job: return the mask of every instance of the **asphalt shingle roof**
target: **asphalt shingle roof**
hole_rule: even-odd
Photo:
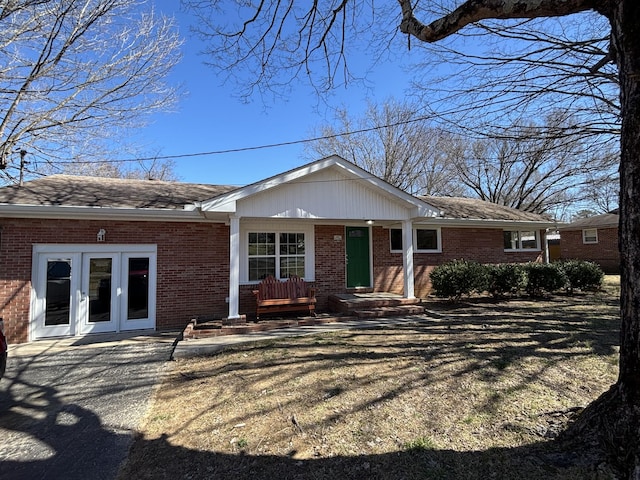
[[[146,180],[114,179],[110,178],[62,175],[53,175],[27,182],[22,187],[14,185],[0,188],[0,204],[27,205],[87,206],[94,207],[157,209],[182,209],[185,205],[200,201],[204,201],[233,190],[238,187]]]
[[[562,230],[578,230],[592,228],[611,228],[618,227],[619,223],[619,215],[616,213],[607,213],[605,214],[597,215],[581,219],[564,226],[559,229]]]
[[[208,200],[236,189],[238,187],[215,185],[160,181],[62,175],[53,175],[27,182],[22,186],[13,185],[0,188],[0,204],[21,205],[92,207],[177,210],[195,202]],[[548,217],[507,207],[476,199],[456,197],[429,197],[417,197],[443,212],[443,218],[460,219],[549,222]]]
[[[525,221],[537,221],[550,222],[549,218],[539,214],[522,211],[512,208],[477,199],[458,197],[445,197],[423,196],[419,198],[436,208],[442,211],[445,218],[486,220]]]

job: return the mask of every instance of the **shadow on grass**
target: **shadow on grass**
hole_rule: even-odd
[[[229,404],[248,392],[260,399],[260,389],[268,391],[290,384],[286,391],[281,391],[277,408],[285,412],[312,410],[315,403],[337,400],[348,392],[366,392],[377,379],[364,375],[333,376],[328,373],[341,366],[366,366],[388,380],[375,397],[361,395],[347,410],[305,423],[305,432],[317,432],[341,417],[369,412],[374,407],[415,391],[421,392],[419,409],[429,410],[428,392],[443,393],[433,388],[446,376],[462,383],[479,381],[490,395],[473,403],[478,412],[491,412],[517,398],[515,393],[540,380],[551,392],[569,388],[591,390],[595,399],[605,386],[597,382],[571,385],[571,369],[564,364],[580,358],[607,357],[607,362],[616,356],[619,331],[616,301],[605,299],[596,305],[582,297],[566,297],[541,303],[524,304],[467,302],[465,308],[437,304],[425,317],[416,317],[414,323],[390,327],[326,334],[301,339],[285,338],[231,348],[222,361],[190,367],[188,360],[171,387],[157,397],[158,404],[180,398],[191,384],[209,393],[200,403],[188,405],[189,413],[175,429],[186,432],[193,426],[202,431],[201,416],[228,408]],[[542,441],[543,435],[529,437],[534,442],[522,446],[471,451],[457,451],[432,448],[428,441],[412,445],[398,445],[398,450],[374,455],[354,443],[353,450],[362,454],[301,458],[295,450],[281,456],[262,454],[256,449],[235,454],[172,445],[168,436],[150,440],[143,435],[136,440],[120,479],[143,478],[360,479],[514,479],[518,480],[551,479],[615,479],[591,439],[580,439],[570,447],[555,440]],[[224,419],[226,425],[258,423],[276,407],[260,407],[257,402]],[[298,396],[285,394],[307,388],[311,382],[298,390],[302,378],[319,374],[323,384],[318,390],[308,389]],[[502,419],[500,429],[521,429],[519,423]],[[384,370],[389,360],[402,360],[392,372]],[[459,390],[450,402],[465,402]],[[558,372],[550,379],[547,371],[558,367]],[[396,424],[397,431],[402,432],[403,424]],[[501,377],[508,377],[508,381],[500,385]],[[210,444],[216,444],[217,438],[211,437]]]
[[[165,437],[153,440],[138,439],[131,451],[131,460],[121,471],[118,479],[253,479],[302,480],[310,479],[323,480],[344,479],[397,480],[427,479],[458,480],[512,479],[521,480],[582,480],[615,478],[596,454],[586,449],[566,451],[557,442],[548,442],[524,447],[465,452],[419,448],[377,455],[341,456],[300,460],[293,458],[295,451],[288,456],[229,454],[193,450],[171,445]]]

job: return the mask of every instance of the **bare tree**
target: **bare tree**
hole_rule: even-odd
[[[389,54],[387,47],[388,33],[392,38],[397,30],[398,10],[395,5],[385,4],[373,5],[366,1],[356,0],[326,0],[321,2],[269,1],[229,2],[225,0],[182,0],[198,18],[200,23],[193,28],[207,44],[204,52],[208,63],[237,82],[240,96],[247,97],[256,92],[285,98],[294,78],[306,75],[318,92],[327,92],[358,77],[350,68],[347,59],[356,52],[375,49],[379,54],[378,61],[383,61]],[[371,35],[372,30],[384,30],[382,36]]]
[[[587,11],[595,11],[607,19],[611,28],[609,56],[617,66],[621,92],[620,101],[622,123],[621,127],[620,202],[621,296],[620,372],[616,384],[588,408],[574,426],[571,432],[583,435],[593,434],[599,438],[627,479],[640,479],[640,270],[637,266],[640,254],[640,137],[640,35],[637,26],[640,22],[640,5],[634,0],[611,0],[607,1],[581,0],[554,1],[548,0],[513,1],[509,0],[468,0],[449,13],[430,23],[426,24],[417,19],[410,0],[398,0],[402,11],[401,31],[421,41],[435,42],[454,34],[468,25],[488,19],[536,18],[565,16]]]
[[[171,160],[155,161],[123,162],[102,162],[98,161],[92,162],[72,162],[65,165],[64,168],[46,169],[42,173],[61,173],[69,175],[133,179],[173,181],[180,180],[175,171],[175,163]]]
[[[594,203],[594,209],[603,201],[603,197],[596,198],[596,180],[614,175],[619,159],[602,146],[593,145],[581,136],[566,136],[567,125],[575,125],[575,119],[562,111],[553,110],[539,123],[531,122],[525,126],[513,125],[509,130],[509,135],[483,136],[475,139],[448,132],[434,126],[420,114],[420,107],[387,99],[382,105],[370,105],[361,118],[351,117],[346,108],[338,110],[335,126],[324,126],[313,136],[321,138],[307,147],[307,157],[327,156],[336,153],[409,193],[424,195],[472,196],[494,203],[537,213],[555,213],[565,209],[573,210],[577,204]],[[597,184],[604,186],[603,179]]]
[[[487,137],[472,141],[470,151],[457,165],[460,180],[477,196],[484,200],[522,210],[540,213],[555,212],[583,201],[584,190],[594,177],[614,173],[618,162],[617,156],[603,151],[605,146],[598,147],[590,144],[582,136],[565,136],[567,122],[573,124],[574,118],[567,118],[565,113],[556,110],[548,114],[541,124],[531,123],[525,126],[514,125],[509,130],[509,136]]]
[[[446,45],[419,44],[425,59],[414,71],[418,77],[412,84],[433,114],[455,130],[461,127],[478,135],[509,137],[511,126],[518,124],[525,125],[541,111],[551,109],[563,109],[574,122],[564,124],[563,136],[587,139],[592,143],[617,143],[620,127],[619,85],[616,69],[609,58],[609,27],[606,19],[594,12],[583,12],[577,16],[475,22],[459,32],[457,41],[447,39]],[[447,67],[445,73],[433,73],[433,58]]]
[[[17,178],[16,170],[25,173],[24,157],[28,159],[32,168],[81,155],[84,161],[94,153],[86,145],[105,146],[110,137],[120,135],[131,127],[142,126],[146,114],[169,108],[176,99],[176,90],[166,85],[163,80],[179,59],[180,40],[170,19],[156,15],[152,8],[146,8],[145,0],[23,0],[0,2],[0,177],[7,181]]]
[[[361,118],[352,118],[346,108],[338,110],[336,116],[337,126],[323,126],[314,136],[321,139],[307,146],[307,156],[315,158],[337,154],[401,189],[413,194],[427,195],[462,194],[463,189],[455,179],[456,173],[450,156],[460,151],[459,144],[449,135],[430,126],[427,120],[416,115],[417,107],[410,104],[387,99],[382,105],[370,104]]]
[[[607,213],[618,208],[620,193],[619,189],[620,185],[620,179],[616,171],[608,175],[596,174],[589,176],[585,184],[582,189],[582,193],[583,203],[598,213]]]
[[[213,23],[203,24],[203,30],[219,35],[220,43],[212,45],[213,61],[223,61],[226,54],[232,61],[226,64],[242,74],[243,66],[251,65],[253,75],[248,81],[249,88],[274,78],[281,67],[289,67],[290,79],[301,73],[312,73],[319,56],[327,66],[329,88],[339,67],[347,68],[345,61],[350,39],[358,49],[364,43],[363,36],[375,42],[385,37],[389,47],[393,46],[394,33],[384,28],[397,20],[408,41],[441,42],[455,34],[461,35],[475,24],[496,21],[507,27],[522,20],[553,18],[594,13],[605,19],[609,27],[609,41],[605,55],[588,67],[591,72],[603,71],[610,59],[615,65],[620,88],[621,148],[620,177],[621,319],[620,371],[616,384],[585,411],[571,431],[579,435],[592,434],[600,438],[626,478],[637,480],[640,476],[640,266],[640,85],[640,3],[636,0],[486,0],[448,1],[434,21],[424,22],[419,18],[434,18],[433,12],[418,9],[432,6],[432,2],[417,2],[415,11],[413,0],[397,0],[400,14],[373,8],[369,1],[349,0],[306,3],[302,8],[293,0],[271,2],[264,0],[254,7],[249,3],[238,9],[239,23],[229,29],[220,28]],[[221,8],[222,0],[192,0],[202,6],[213,5],[212,13]],[[386,22],[374,23],[381,15],[387,15]],[[289,64],[278,63],[289,58]]]

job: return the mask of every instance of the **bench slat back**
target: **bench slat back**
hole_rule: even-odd
[[[259,291],[258,298],[260,300],[279,299],[293,299],[307,296],[308,289],[305,281],[297,276],[293,276],[283,283],[272,276],[268,276],[259,284],[258,291]]]

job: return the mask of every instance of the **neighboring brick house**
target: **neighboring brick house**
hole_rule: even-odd
[[[620,258],[618,236],[619,215],[617,209],[612,212],[581,219],[559,228],[561,239],[561,259],[576,259],[593,261],[601,266],[605,273],[616,274],[620,272]]]
[[[411,298],[429,293],[429,272],[437,264],[462,258],[490,263],[543,261],[546,230],[555,224],[541,216],[471,199],[411,196],[335,155],[242,188],[223,186],[55,175],[0,189],[0,313],[12,344],[45,337],[144,329],[182,328],[194,316],[238,318],[256,312],[251,290],[268,273],[281,278],[296,274],[317,287],[318,311],[327,310],[329,295],[351,291],[389,291]]]

